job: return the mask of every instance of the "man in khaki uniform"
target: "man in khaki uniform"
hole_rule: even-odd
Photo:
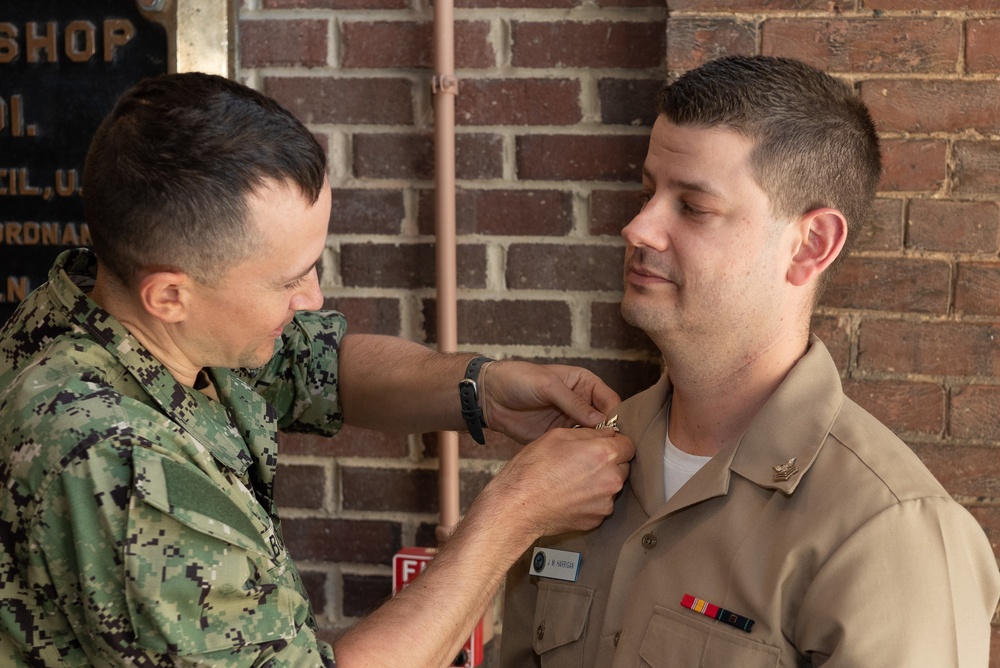
[[[622,315],[649,335],[663,353],[667,372],[655,386],[618,406],[618,426],[638,447],[628,481],[611,516],[597,529],[544,540],[509,572],[502,643],[503,666],[733,666],[918,667],[987,666],[991,620],[1000,594],[1000,575],[988,541],[972,517],[952,499],[903,442],[843,394],[838,371],[822,342],[809,334],[809,320],[825,278],[868,214],[881,171],[877,135],[867,111],[848,86],[800,62],[763,56],[719,59],[690,72],[662,91],[643,172],[644,206],[622,232],[627,244]]]

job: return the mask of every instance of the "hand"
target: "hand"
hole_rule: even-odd
[[[522,521],[531,541],[541,536],[595,528],[613,511],[614,499],[626,480],[635,448],[630,439],[610,429],[582,429],[557,429],[549,432],[517,453],[496,476],[487,490],[495,492],[507,507],[502,511],[506,521]]]
[[[480,372],[481,400],[486,421],[490,429],[501,432],[523,444],[539,437],[551,428],[581,425],[592,427],[604,420],[607,413],[621,401],[619,396],[594,374],[582,368],[562,365],[538,365],[520,361],[507,360],[487,363]]]

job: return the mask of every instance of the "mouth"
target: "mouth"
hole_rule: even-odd
[[[639,286],[653,285],[669,283],[676,283],[671,278],[643,265],[636,263],[631,263],[626,267],[625,278],[626,282],[632,284]]]

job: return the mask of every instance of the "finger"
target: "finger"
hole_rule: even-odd
[[[560,382],[552,385],[551,393],[548,399],[556,408],[569,418],[569,423],[578,424],[589,427],[593,427],[600,424],[607,416],[582,398],[567,386]]]
[[[562,378],[564,383],[573,390],[578,397],[585,403],[589,401],[594,409],[606,416],[621,402],[620,396],[597,376],[588,370],[576,367],[561,365],[548,365],[549,368]],[[592,424],[580,423],[589,426],[593,426]],[[598,424],[599,420],[593,424]]]
[[[588,374],[591,378],[583,380],[591,382],[592,386],[590,392],[592,402],[595,407],[606,415],[610,415],[613,409],[621,403],[621,398],[614,390],[607,385],[596,375]]]

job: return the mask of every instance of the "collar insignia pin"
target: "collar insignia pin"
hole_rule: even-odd
[[[797,457],[793,457],[783,464],[776,466],[772,466],[774,473],[773,480],[776,482],[783,482],[788,480],[799,471],[795,464]]]
[[[607,428],[611,429],[616,432],[621,432],[617,424],[619,416],[615,415],[597,425],[596,429],[603,429]]]

